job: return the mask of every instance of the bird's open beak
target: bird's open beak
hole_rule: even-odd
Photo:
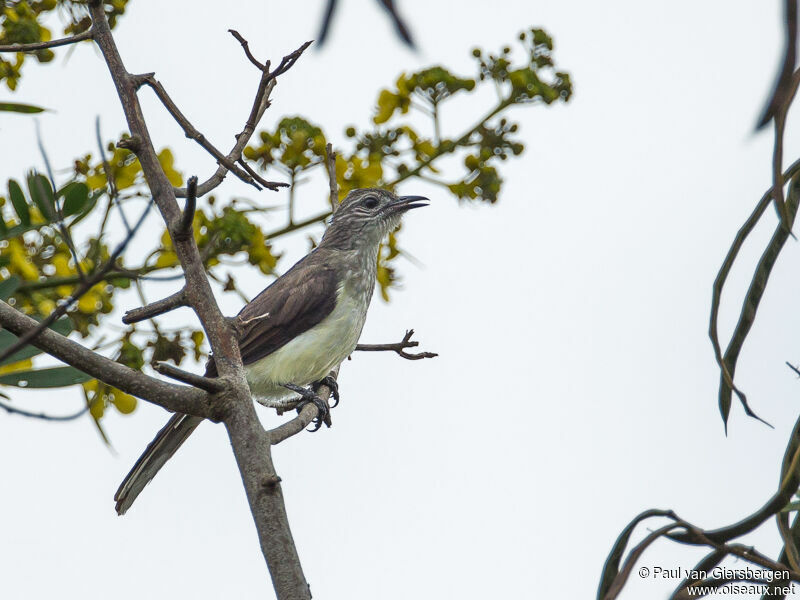
[[[421,196],[402,196],[390,204],[388,208],[394,213],[399,212],[404,212],[411,209],[428,206],[429,202],[428,198]]]

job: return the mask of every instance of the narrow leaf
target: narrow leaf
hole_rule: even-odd
[[[5,300],[9,297],[14,293],[21,283],[21,279],[16,276],[11,276],[0,283],[0,299]]]
[[[44,112],[47,109],[33,105],[17,103],[0,102],[0,111],[23,113],[24,114],[31,114]]]
[[[10,199],[22,226],[30,226],[30,213],[28,205],[20,186],[15,180],[11,179],[8,183],[8,186]]]
[[[62,212],[64,216],[69,216],[74,215],[82,211],[90,199],[88,186],[82,182],[71,182],[57,192],[59,197],[64,196],[64,202]]]
[[[89,375],[72,367],[69,366],[65,367],[58,367],[11,373],[0,376],[0,385],[11,385],[19,387],[32,388],[51,388],[68,386],[84,382],[93,379]]]
[[[32,345],[27,345],[4,360],[0,362],[0,366],[2,366],[30,358],[43,352]],[[58,320],[49,327],[51,329],[63,335],[67,335],[74,329],[69,318],[65,316]],[[18,340],[17,336],[6,330],[0,330],[0,351],[10,346]]]
[[[27,177],[28,188],[32,199],[45,219],[49,221],[54,220],[56,215],[53,190],[49,180],[43,175],[33,172]]]

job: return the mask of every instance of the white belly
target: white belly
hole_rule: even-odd
[[[290,383],[304,386],[324,378],[330,370],[353,352],[360,336],[364,324],[369,298],[364,298],[362,294],[351,295],[340,292],[335,308],[324,320],[309,330],[301,334],[273,353],[245,367],[246,376],[253,396],[261,398],[280,399],[294,395],[281,384]]]

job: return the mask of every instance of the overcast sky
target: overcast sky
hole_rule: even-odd
[[[367,125],[377,93],[402,71],[439,63],[472,74],[471,47],[499,48],[528,26],[543,26],[555,37],[557,65],[572,74],[576,94],[567,106],[515,110],[527,152],[501,170],[506,182],[497,206],[460,207],[440,190],[415,182],[403,185],[402,193],[431,195],[432,207],[409,214],[402,240],[422,266],[401,262],[403,287],[388,305],[375,300],[361,341],[392,342],[413,326],[424,348],[441,353],[434,361],[407,362],[388,355],[357,355],[341,369],[342,400],[330,430],[297,436],[274,450],[292,529],[315,598],[588,598],[594,596],[603,562],[621,528],[643,508],[670,508],[704,528],[730,524],[761,506],[777,487],[781,454],[800,407],[800,383],[783,361],[800,362],[798,243],[789,243],[779,261],[737,369],[737,381],[772,429],[748,418],[735,405],[726,438],[716,405],[718,374],[706,332],[711,285],[732,237],[770,183],[771,133],[753,130],[776,71],[782,47],[779,2],[578,2],[398,2],[420,44],[418,54],[402,47],[375,1],[346,0],[341,5],[324,52],[310,52],[279,82],[262,125],[271,126],[285,115],[302,114],[324,126],[334,144],[345,144],[345,125]],[[168,415],[159,407],[143,406],[132,417],[109,416],[105,422],[117,453],[105,449],[88,418],[62,425],[1,415],[0,594],[5,598],[270,598],[272,592],[237,470],[222,427],[204,424],[122,519],[115,515],[112,498],[117,485]],[[277,59],[316,34],[324,2],[133,2],[114,33],[130,72],[154,71],[183,111],[217,145],[226,149],[248,112],[258,76],[226,29],[239,29],[257,56]],[[121,109],[99,53],[86,43],[46,68],[27,65],[19,94],[0,96],[54,108],[38,120],[52,162],[61,168],[94,147],[94,118],[99,114],[109,140],[125,130]],[[0,181],[41,166],[30,116],[0,116]],[[156,145],[173,147],[179,169],[205,177],[215,168],[211,158],[191,144],[146,90],[140,94]],[[730,334],[755,261],[776,222],[771,212],[749,242],[724,297],[721,333]],[[692,567],[701,553],[662,540],[640,561],[643,566]],[[80,408],[80,394],[56,392],[44,395],[14,394],[19,403],[61,414]],[[623,598],[661,598],[678,583],[633,577]],[[455,132],[484,110],[467,101],[445,115],[444,130]],[[774,556],[781,546],[772,521],[745,541]],[[277,205],[283,198],[229,181],[219,191]],[[308,213],[323,205],[324,189],[301,188]],[[787,165],[800,151],[792,120],[785,140]],[[284,269],[307,248],[302,236],[288,243]],[[238,298],[219,294],[227,313],[239,311]],[[246,289],[252,296],[266,283],[250,276]]]

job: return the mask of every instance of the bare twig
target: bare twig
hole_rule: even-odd
[[[67,415],[60,416],[58,415],[50,415],[43,413],[38,413],[20,409],[4,403],[0,401],[0,408],[11,414],[15,414],[31,418],[49,421],[54,421],[61,422],[74,420],[82,416],[87,413],[90,407],[88,404],[77,412]]]
[[[185,291],[183,287],[181,290],[163,299],[152,303],[145,306],[127,311],[123,317],[122,322],[129,325],[144,320],[152,318],[187,305]]]
[[[210,393],[219,393],[225,389],[226,383],[221,379],[204,377],[193,373],[188,372],[165,362],[157,361],[151,366],[159,373],[166,376],[188,384],[192,386],[206,391]]]
[[[260,71],[264,72],[269,70],[269,62],[268,60],[266,66],[260,62],[251,54],[248,41],[237,31],[232,29],[228,29],[229,33],[236,39],[240,42],[249,61],[257,67]]]
[[[30,343],[34,338],[46,329],[60,317],[64,315],[75,302],[85,294],[96,284],[104,279],[106,275],[115,265],[116,261],[125,249],[148,214],[153,203],[149,204],[132,230],[111,254],[106,262],[95,272],[81,282],[71,296],[63,302],[44,319],[39,323],[38,327],[25,333],[13,344],[0,353],[0,363],[23,347]]]
[[[187,182],[187,192],[186,199],[180,223],[176,231],[179,236],[190,236],[192,232],[192,225],[196,209],[197,191],[197,176],[192,175]]]
[[[151,72],[137,77],[136,81],[149,86],[178,124],[184,131],[186,137],[195,141],[217,160],[218,164],[234,174],[240,179],[260,190],[261,188],[253,177],[244,170],[235,164],[239,157],[231,157],[223,155],[203,134],[196,129],[180,110],[168,94],[161,83],[157,81]],[[262,179],[260,183],[270,190],[276,190],[286,185],[278,182],[270,182]]]
[[[93,37],[93,29],[92,28],[81,33],[61,39],[25,44],[16,44],[0,45],[0,52],[31,52],[39,50],[67,45],[94,38]]]
[[[355,349],[357,351],[393,351],[403,358],[410,360],[417,360],[436,357],[439,354],[431,352],[409,353],[405,351],[408,348],[418,347],[419,341],[410,341],[414,333],[414,329],[406,330],[405,335],[401,341],[396,343],[380,344],[358,344]]]
[[[339,205],[338,190],[338,186],[336,174],[336,154],[333,150],[331,143],[326,143],[326,159],[325,163],[328,174],[329,184],[329,203],[331,207],[331,211],[335,211]]]
[[[269,97],[275,85],[276,77],[284,73],[293,65],[310,43],[308,42],[283,59],[278,68],[271,72],[268,70],[269,62],[264,66],[251,111],[241,132],[236,135],[236,142],[231,150],[226,156],[227,160],[235,163],[241,160],[242,152],[254,133],[258,123],[269,105]],[[217,187],[224,179],[228,172],[228,168],[224,164],[220,164],[217,170],[209,179],[198,185],[198,195],[202,196]],[[185,197],[186,189],[176,189],[175,194],[179,197]],[[288,184],[280,184],[280,187],[284,187]]]

